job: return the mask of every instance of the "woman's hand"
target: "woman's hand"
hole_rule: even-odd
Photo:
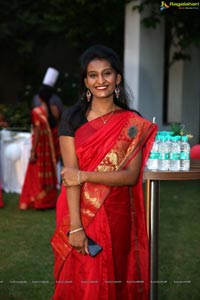
[[[69,237],[69,244],[78,252],[79,252],[84,255],[89,254],[88,247],[88,242],[87,237],[84,231],[83,230],[75,233],[70,234]]]
[[[80,175],[81,175],[79,170],[75,168],[68,167],[64,167],[62,171],[61,170],[61,175],[64,186],[75,186],[80,185],[81,180]]]

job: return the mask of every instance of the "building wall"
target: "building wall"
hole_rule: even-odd
[[[126,80],[133,92],[134,96],[134,101],[132,104],[135,108],[139,110],[142,115],[151,120],[156,116],[156,122],[160,125],[162,124],[163,92],[163,49],[164,45],[163,32],[163,25],[159,26],[156,30],[144,28],[141,24],[141,19],[144,15],[139,14],[137,10],[132,10],[133,3],[129,3],[126,7],[125,30],[124,65],[124,72]]]
[[[170,129],[170,122],[179,122],[184,124],[189,132],[194,135],[191,144],[200,142],[199,133],[200,135],[200,86],[199,82],[200,74],[200,49],[194,48],[190,48],[191,61],[183,61],[175,63],[170,69],[169,73],[168,92],[168,125],[163,123],[163,114],[164,104],[163,99],[164,69],[164,24],[161,23],[156,29],[148,29],[141,25],[141,20],[145,14],[139,14],[137,10],[132,10],[133,5],[135,5],[135,1],[126,5],[125,28],[124,73],[125,77],[135,97],[131,105],[138,109],[143,116],[150,120],[155,117],[160,130]]]
[[[200,49],[194,47],[190,49],[191,61],[185,61],[183,68],[183,77],[182,100],[182,109],[181,120],[183,124],[186,124],[186,127],[190,133],[192,133],[194,137],[191,141],[191,144],[200,143]]]
[[[134,98],[130,105],[136,109],[139,109],[139,78],[140,68],[139,64],[140,60],[140,46],[139,48],[140,40],[140,15],[131,9],[134,4],[130,3],[126,5],[125,16],[125,28],[124,41],[125,39],[124,46],[124,73],[126,81],[128,85],[132,91]]]

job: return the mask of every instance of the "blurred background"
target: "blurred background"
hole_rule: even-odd
[[[81,54],[85,49],[93,44],[102,43],[113,47],[120,55],[123,61],[125,4],[123,0],[115,1],[56,0],[48,1],[43,0],[35,1],[25,0],[13,1],[1,1],[0,8],[1,29],[0,30],[1,53],[0,76],[0,102],[3,104],[13,104],[10,113],[5,114],[9,119],[11,125],[19,127],[22,120],[21,115],[22,109],[26,115],[33,97],[36,94],[48,67],[52,67],[58,70],[60,74],[56,86],[56,90],[66,106],[70,105],[77,101],[79,77],[79,58]],[[17,117],[13,105],[23,103],[23,107],[19,109],[20,116]],[[13,124],[12,118],[16,118],[19,124]],[[28,121],[26,117],[25,124],[21,127],[26,127]]]

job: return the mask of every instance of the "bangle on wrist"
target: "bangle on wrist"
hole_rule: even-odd
[[[67,234],[67,236],[71,235],[72,234],[80,231],[83,230],[83,227],[79,227],[81,228],[78,228],[74,230],[69,231]]]
[[[78,184],[81,185],[81,171],[79,169],[77,176]]]

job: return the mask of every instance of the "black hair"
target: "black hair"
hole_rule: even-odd
[[[53,89],[53,88],[47,85],[42,84],[38,92],[39,97],[46,103],[48,111],[48,120],[51,128],[54,128],[56,125],[56,121],[52,114],[50,107],[50,99],[52,95],[54,90]]]
[[[84,79],[86,78],[87,74],[87,69],[88,65],[92,60],[97,59],[104,59],[108,61],[113,69],[114,69],[116,73],[121,75],[121,81],[119,86],[120,90],[120,95],[117,99],[114,93],[114,103],[118,106],[124,109],[129,109],[127,92],[125,90],[124,83],[123,70],[122,65],[120,59],[118,55],[115,51],[110,48],[106,47],[107,46],[97,44],[97,45],[92,46],[89,48],[81,55],[80,60],[80,100],[83,111],[86,112],[89,107],[92,104],[88,102],[86,98],[86,91],[87,89],[85,85]]]

